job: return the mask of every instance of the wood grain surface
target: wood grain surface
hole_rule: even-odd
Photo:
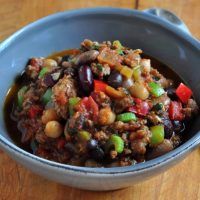
[[[30,200],[34,199],[39,200],[45,199],[52,200],[54,199],[59,200],[63,199],[72,200],[123,200],[145,200],[156,200],[160,199],[173,200],[193,200],[200,199],[200,150],[198,149],[193,152],[184,160],[169,170],[147,181],[138,184],[126,189],[116,191],[104,192],[97,192],[83,191],[65,186],[52,182],[34,174],[12,160],[4,153],[0,150],[0,200],[16,200],[14,199]],[[144,9],[151,7],[160,7],[172,10],[174,12],[185,21],[194,36],[200,39],[200,25],[199,21],[200,17],[200,0],[109,0],[32,0],[0,0],[0,39],[1,41],[21,27],[42,17],[59,11],[87,7],[106,6]]]

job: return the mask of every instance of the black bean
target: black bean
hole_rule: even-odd
[[[99,147],[96,148],[90,151],[90,154],[93,159],[97,161],[103,160],[103,159],[105,156],[105,154],[103,150]]]
[[[52,74],[48,74],[44,76],[44,81],[43,79],[44,84],[48,87],[50,87],[54,86],[55,83],[51,75]]]
[[[90,141],[89,139],[87,146],[88,150],[93,150],[97,148],[98,146],[98,144],[96,140],[92,139]]]
[[[171,138],[171,137],[173,133],[173,125],[170,119],[164,118],[163,121],[164,128],[165,134],[165,138],[167,138],[167,139]]]
[[[116,88],[120,87],[122,84],[123,79],[121,74],[115,70],[113,70],[108,78],[108,84],[113,87]]]
[[[86,95],[89,95],[92,90],[93,90],[94,84],[92,72],[90,67],[86,65],[84,65],[80,67],[78,72],[81,89],[85,92]]]
[[[175,100],[177,100],[177,97],[175,92],[175,88],[168,88],[167,90],[167,94],[170,99],[174,101]]]
[[[180,132],[184,131],[185,127],[184,123],[180,121],[173,121],[173,126],[174,130],[176,133],[180,133]]]

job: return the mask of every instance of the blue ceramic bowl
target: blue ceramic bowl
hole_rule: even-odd
[[[132,48],[139,48],[143,49],[145,53],[158,59],[176,71],[191,88],[197,101],[200,102],[200,81],[199,77],[200,71],[199,65],[200,61],[200,43],[193,38],[176,27],[150,14],[144,12],[126,9],[108,8],[96,8],[92,9],[85,9],[59,13],[46,17],[23,28],[4,41],[0,46],[0,71],[1,79],[0,94],[2,98],[0,100],[0,108],[3,109],[4,102],[6,94],[13,81],[15,76],[23,70],[26,63],[29,58],[35,56],[46,56],[54,52],[69,48],[78,47],[81,41],[86,38],[99,41],[119,39],[123,44]],[[40,158],[31,154],[16,146],[6,131],[3,116],[3,111],[0,114],[0,147],[15,160],[34,172],[52,180],[75,187],[92,190],[111,190],[126,187],[139,181],[142,181],[153,175],[165,170],[170,166],[176,163],[200,143],[200,118],[197,118],[189,134],[190,138],[186,142],[176,149],[158,158],[133,166],[109,168],[89,168],[72,166],[61,164]]]

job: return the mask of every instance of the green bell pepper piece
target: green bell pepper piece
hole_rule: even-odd
[[[150,92],[153,96],[158,97],[162,95],[162,93],[163,95],[165,91],[164,90],[160,85],[154,82],[150,82],[149,84],[150,90]]]
[[[42,97],[41,100],[43,103],[44,104],[46,105],[51,99],[52,95],[52,90],[50,87],[49,90],[48,88]]]
[[[74,109],[73,111],[75,105],[81,100],[79,97],[71,97],[73,98],[69,98],[69,112],[71,117],[74,113]]]
[[[46,73],[48,72],[48,68],[44,67],[43,67],[39,73],[38,77],[41,78],[43,78]]]
[[[134,113],[130,112],[126,112],[128,113],[125,113],[117,115],[116,119],[117,121],[128,122],[132,120],[136,121],[137,119]]]
[[[123,55],[123,50],[122,49],[123,47],[119,40],[115,40],[115,42],[114,40],[112,45],[117,48],[117,52],[119,55]]]
[[[120,41],[119,40],[115,40],[115,42],[114,40],[112,45],[118,49],[122,49],[123,46],[122,45]]]
[[[163,142],[164,138],[164,126],[162,125],[155,125],[157,126],[150,127],[150,132],[151,130],[152,135],[150,139],[150,144],[153,145],[157,145]]]
[[[111,147],[114,146],[114,150],[118,152],[116,153],[122,153],[124,149],[124,142],[121,137],[118,136],[114,134],[112,135],[111,136],[106,144],[106,149],[109,150],[110,150]]]

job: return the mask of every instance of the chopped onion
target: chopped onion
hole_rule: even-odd
[[[61,72],[56,72],[52,74],[51,75],[54,81],[57,81],[59,78],[61,74]]]

